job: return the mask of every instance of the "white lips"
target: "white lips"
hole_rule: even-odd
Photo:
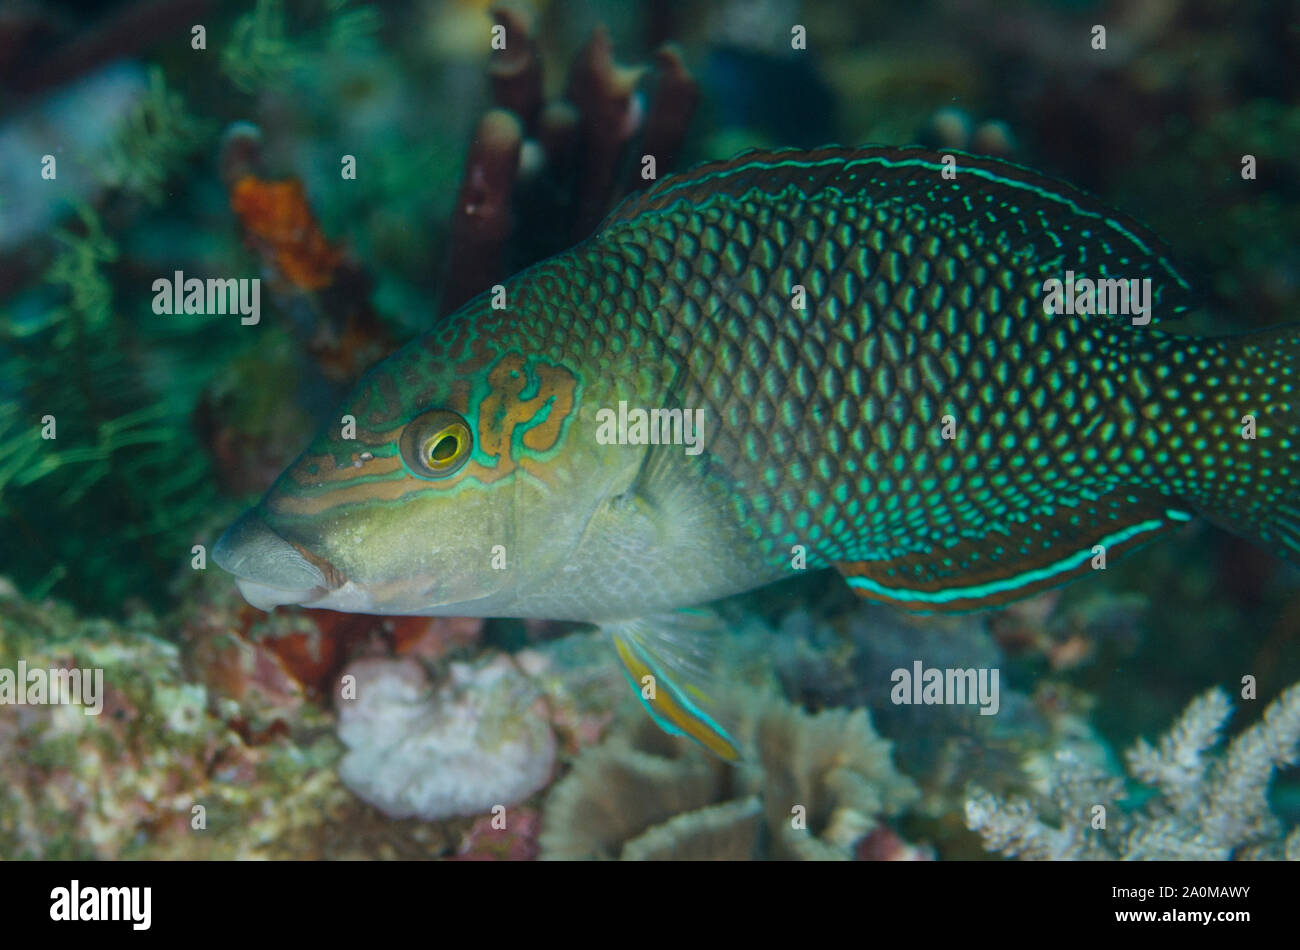
[[[243,578],[237,578],[236,583],[245,600],[254,607],[268,612],[280,605],[300,605],[352,613],[389,613],[375,605],[372,594],[349,581],[333,591],[318,586],[310,590],[286,590],[269,586]]]
[[[229,527],[213,548],[213,560],[225,570],[235,575],[238,586],[247,601],[252,605],[268,611],[281,604],[306,604],[320,598],[329,588],[323,572],[292,544],[269,527],[255,508],[246,512]]]
[[[286,590],[265,585],[241,577],[236,579],[237,586],[246,601],[253,606],[268,612],[279,605],[290,605],[311,604],[325,594],[325,588],[320,586],[307,590]]]

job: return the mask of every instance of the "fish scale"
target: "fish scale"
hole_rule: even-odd
[[[1166,433],[1143,422],[1122,385],[1137,351],[1153,334],[1104,317],[1043,314],[1041,281],[1072,266],[1096,276],[1154,277],[1157,312],[1180,313],[1186,286],[1141,227],[1100,210],[1076,221],[1093,203],[1083,194],[1004,163],[975,160],[947,182],[937,155],[833,150],[781,159],[756,155],[667,182],[620,208],[590,242],[520,278],[524,294],[533,283],[545,305],[503,312],[499,332],[520,334],[526,347],[552,330],[550,358],[579,362],[597,357],[593,377],[659,370],[663,360],[681,357],[671,382],[650,395],[640,388],[606,394],[607,401],[630,397],[645,404],[702,406],[716,428],[707,446],[711,456],[742,490],[745,519],[774,565],[785,563],[794,544],[808,545],[814,565],[900,557],[1008,531],[1010,525],[1097,498],[1159,467],[1145,460]],[[989,190],[971,197],[970,173],[992,167],[997,176],[1018,175],[1010,198]],[[1146,488],[1187,490],[1187,478],[1169,470]],[[591,324],[564,303],[567,295],[591,310]],[[807,290],[807,309],[790,305],[794,286]],[[955,420],[956,439],[941,438],[942,417]],[[1220,417],[1213,436],[1222,447],[1231,435]],[[790,177],[788,169],[812,165],[817,171]],[[564,341],[590,341],[587,353]]]
[[[804,568],[835,566],[858,595],[925,612],[992,607],[1067,581],[1203,515],[1289,559],[1300,559],[1300,416],[1292,400],[1300,332],[1294,325],[1237,337],[1199,338],[1169,332],[1199,300],[1150,232],[1071,186],[997,159],[906,149],[829,149],[750,153],[667,178],[624,202],[587,241],[508,280],[502,308],[483,295],[369,372],[342,408],[357,421],[355,440],[326,430],[213,551],[256,604],[296,603],[373,612],[592,620],[609,630],[630,677],[658,722],[729,756],[735,743],[712,709],[690,623],[666,612],[753,588]],[[1130,315],[1046,312],[1046,280],[1150,280],[1150,323],[1135,326]],[[701,411],[698,450],[601,433],[616,409]],[[645,676],[661,684],[658,698],[645,698]]]
[[[630,223],[607,227],[593,242],[600,248],[566,266],[564,280],[583,283],[582,262],[600,274],[635,269],[640,255],[626,252],[617,268],[608,267],[608,255],[623,247],[651,250],[641,278],[663,287],[655,311],[678,316],[663,329],[676,350],[690,354],[680,393],[662,393],[660,404],[703,404],[708,418],[722,423],[708,450],[757,495],[749,500],[762,521],[760,536],[782,561],[792,544],[810,544],[823,562],[858,559],[913,547],[932,538],[904,538],[912,521],[986,531],[985,523],[1072,491],[1076,495],[1114,482],[1099,458],[1088,471],[1073,464],[1075,436],[1100,412],[1091,375],[1116,372],[1132,342],[1129,332],[1060,317],[1049,335],[1022,326],[1041,306],[1041,291],[1006,259],[1024,255],[973,229],[949,244],[933,234],[937,221],[909,204],[901,215],[880,212],[892,199],[863,191],[860,204],[848,203],[819,183],[821,200],[792,185],[763,202],[716,193],[649,211],[624,212]],[[943,441],[938,420],[946,413],[960,421],[957,440]],[[763,235],[742,258],[727,233]],[[790,307],[794,285],[805,285],[812,303],[802,313]],[[942,266],[948,253],[983,263],[959,270]],[[944,214],[950,233],[958,225]]]

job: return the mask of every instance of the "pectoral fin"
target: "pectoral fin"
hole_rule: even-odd
[[[720,683],[716,673],[716,653],[708,638],[720,625],[716,617],[707,611],[683,610],[670,614],[606,624],[602,627],[611,637],[630,683],[655,722],[669,734],[687,736],[718,756],[733,761],[741,757],[734,729],[724,724],[727,714],[724,703],[719,702]]]

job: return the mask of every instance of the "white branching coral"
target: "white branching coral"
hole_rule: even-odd
[[[1209,763],[1205,754],[1218,744],[1223,728],[1233,709],[1225,693],[1217,687],[1192,700],[1178,720],[1160,740],[1158,748],[1153,747],[1144,739],[1140,739],[1126,754],[1131,775],[1143,782],[1157,787],[1176,812],[1190,807],[1198,795]]]
[[[1130,776],[1158,791],[1141,809],[1121,810],[1125,787],[1124,778],[1084,767],[1070,755],[1058,755],[1050,782],[1050,800],[1034,802],[1019,797],[1005,800],[973,787],[966,805],[967,826],[981,835],[988,850],[1029,860],[1074,859],[1161,860],[1300,859],[1300,828],[1283,840],[1283,827],[1268,806],[1267,791],[1275,771],[1300,760],[1300,682],[1285,691],[1268,706],[1260,720],[1231,741],[1221,754],[1214,753],[1233,707],[1224,691],[1215,687],[1194,700],[1155,747],[1141,739],[1126,754]]]
[[[988,849],[1028,860],[1103,860],[1113,857],[1106,849],[1105,830],[1093,828],[1095,809],[1100,806],[1107,817],[1116,813],[1115,803],[1123,797],[1123,782],[1083,764],[1073,752],[1059,752],[1050,779],[1050,800],[1033,803],[1019,796],[1004,800],[973,786],[965,808],[967,826],[981,834]],[[1040,818],[1040,811],[1048,811],[1058,818],[1059,828]]]

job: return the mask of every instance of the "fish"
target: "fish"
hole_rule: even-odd
[[[749,152],[664,178],[618,205],[589,238],[479,296],[383,361],[357,383],[334,420],[217,543],[212,554],[254,607],[289,604],[363,613],[533,618],[593,623],[607,632],[632,686],[658,724],[732,760],[741,755],[737,727],[726,717],[710,634],[719,623],[707,604],[805,571],[835,568],[858,596],[920,613],[991,609],[1079,577],[1203,517],[1293,562],[1300,558],[1300,423],[1295,396],[1298,325],[1212,338],[1179,331],[1205,305],[1151,231],[1075,187],[1013,163],[961,152],[885,147]]]

